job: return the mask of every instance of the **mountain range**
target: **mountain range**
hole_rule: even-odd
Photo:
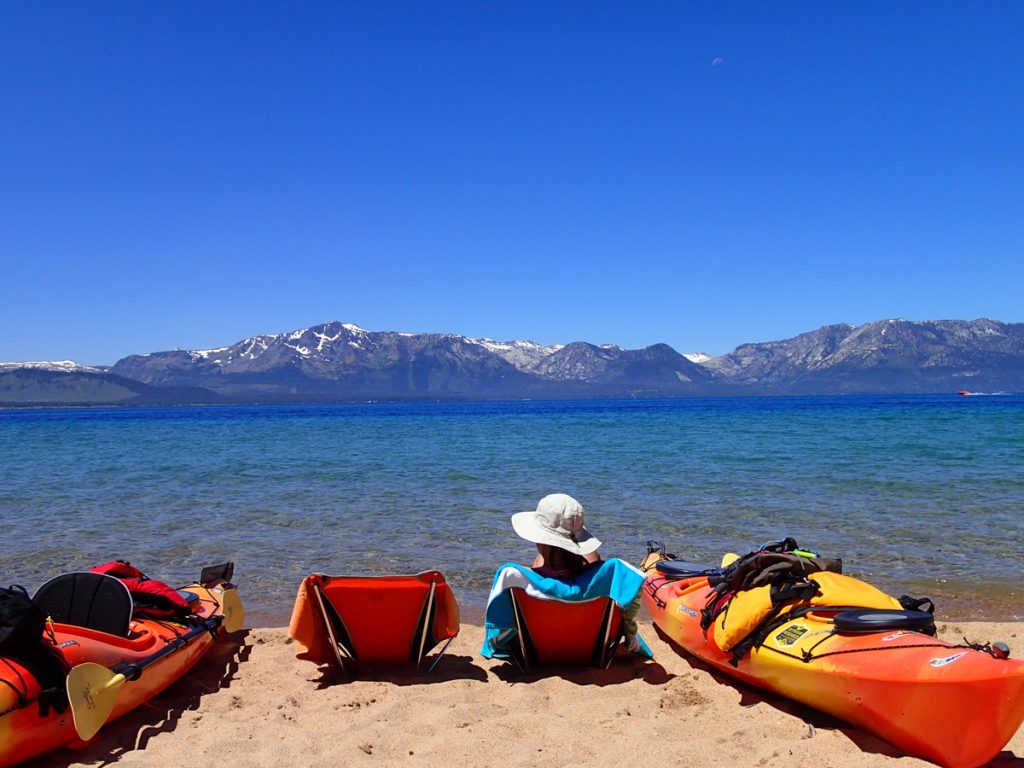
[[[948,393],[960,390],[1024,392],[1024,326],[983,319],[932,321],[885,320],[859,326],[831,325],[782,341],[743,344],[726,355],[680,354],[665,343],[634,350],[579,341],[564,345],[543,346],[530,341],[499,342],[450,334],[420,334],[371,331],[335,321],[286,333],[256,336],[217,349],[179,350],[130,355],[109,366],[88,366],[71,363],[0,363],[0,405],[246,403],[437,399],[490,399],[885,393]]]

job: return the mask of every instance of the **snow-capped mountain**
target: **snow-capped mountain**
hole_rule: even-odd
[[[543,346],[530,341],[498,341],[447,334],[421,334],[369,331],[353,324],[333,322],[286,333],[251,337],[229,346],[203,350],[179,350],[126,357],[115,364],[110,371],[122,376],[156,386],[200,386],[226,395],[303,396],[309,394],[338,397],[381,398],[426,396],[455,397],[531,397],[623,393],[684,394],[685,385],[709,380],[713,375],[673,351],[651,356],[646,369],[637,363],[636,352],[609,345],[598,347],[580,342],[564,346]]]
[[[100,373],[103,369],[77,363],[73,361],[66,360],[64,361],[41,361],[19,362],[0,362],[0,371],[12,371],[18,369],[49,371],[68,373]]]
[[[968,389],[1024,391],[1024,324],[1007,324],[985,319],[975,320],[910,321],[892,318],[859,326],[831,325],[787,340],[741,345],[729,354],[702,362],[704,366],[735,385],[770,392],[813,392],[828,393],[855,392],[944,392]]]
[[[499,342],[488,339],[475,339],[469,338],[467,342],[479,344],[486,349],[502,358],[519,370],[526,371],[534,371],[549,357],[554,353],[562,349],[562,345],[543,346],[531,341],[517,341]]]
[[[583,342],[546,346],[530,341],[500,341],[456,335],[370,331],[353,324],[333,322],[284,333],[253,336],[227,346],[197,350],[175,350],[128,356],[107,369],[66,362],[0,363],[0,403],[336,401],[374,399],[486,399],[685,396],[689,395],[881,392],[1024,391],[1024,325],[985,320],[910,321],[886,320],[860,326],[832,325],[785,340],[741,345],[725,356],[682,355],[663,343],[637,350]]]

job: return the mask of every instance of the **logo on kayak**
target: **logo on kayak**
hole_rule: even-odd
[[[685,613],[693,618],[697,618],[699,614],[697,611],[685,605],[680,604],[678,609],[680,613]]]
[[[792,646],[804,635],[808,632],[808,627],[803,625],[793,625],[776,635],[774,639],[776,644],[780,646]]]
[[[67,640],[58,644],[57,648],[58,647],[62,649],[68,647],[81,645],[75,640]]]
[[[908,634],[907,632],[900,630],[886,636],[882,638],[882,642],[888,642]]]
[[[96,710],[96,705],[95,698],[93,694],[93,690],[90,683],[85,683],[81,691],[81,697],[85,705],[88,710]]]
[[[947,657],[932,659],[929,663],[931,667],[936,668],[943,667],[968,654],[964,651]]]

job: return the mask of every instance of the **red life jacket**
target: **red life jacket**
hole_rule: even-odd
[[[116,577],[123,582],[128,589],[133,599],[135,613],[151,618],[176,619],[185,617],[192,612],[188,602],[177,590],[160,581],[152,579],[126,561],[113,561],[92,568],[91,571]]]

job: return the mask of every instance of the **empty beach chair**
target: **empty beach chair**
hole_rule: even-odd
[[[460,617],[457,602],[443,574],[435,570],[413,575],[372,577],[309,575],[300,586],[289,632],[298,644],[297,657],[320,663],[335,662],[350,675],[361,664],[393,664],[414,663],[419,669],[424,659],[438,644],[445,643],[428,669],[433,669],[459,630]]]
[[[133,607],[132,598],[127,588],[119,579],[103,574],[91,572],[72,572],[55,577],[39,587],[32,600],[54,622],[82,627],[127,638],[132,617]]]
[[[550,598],[533,597],[520,587],[513,587],[509,591],[515,619],[518,642],[517,660],[525,670],[538,666],[592,666],[605,668],[610,664],[616,648],[623,636],[623,613],[611,597],[600,597],[582,601],[568,601]]]

